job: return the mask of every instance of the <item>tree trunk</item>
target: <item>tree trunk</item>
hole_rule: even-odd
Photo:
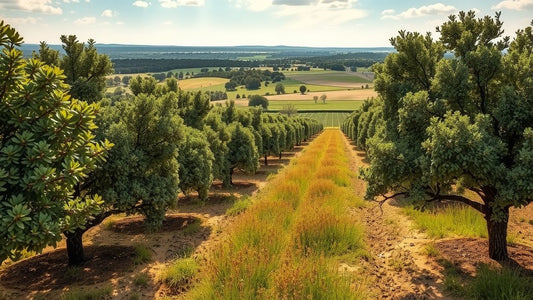
[[[264,157],[264,161],[266,167],[268,164],[267,158],[267,154],[265,152]]]
[[[79,265],[83,263],[85,259],[84,255],[83,244],[82,238],[84,231],[80,229],[75,230],[77,231],[71,232],[65,232],[67,248],[68,257],[69,265]]]
[[[279,160],[283,159],[282,158],[282,153],[280,150],[279,156]]]
[[[497,261],[505,261],[509,259],[507,249],[507,232],[509,213],[509,208],[507,207],[502,210],[502,219],[498,221],[491,220],[492,212],[485,216],[487,224],[489,245],[489,257]]]
[[[229,177],[229,183],[231,187],[233,185],[232,178],[234,172],[234,168],[230,168]]]

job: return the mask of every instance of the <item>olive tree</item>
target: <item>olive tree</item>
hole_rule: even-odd
[[[493,17],[476,18],[473,11],[452,15],[438,29],[441,35],[439,42],[434,40],[431,36],[402,31],[391,42],[398,52],[388,55],[384,63],[375,67],[376,77],[375,87],[379,94],[383,126],[367,142],[371,166],[362,173],[368,182],[367,199],[382,195],[385,199],[402,194],[421,204],[433,201],[449,200],[463,203],[482,213],[487,223],[490,257],[500,261],[508,259],[507,244],[507,227],[510,208],[523,206],[533,201],[533,174],[531,170],[533,137],[533,84],[532,80],[533,60],[533,37],[530,27],[518,31],[512,42],[504,36],[499,12]],[[444,51],[453,51],[455,57],[448,59],[444,58]],[[473,193],[463,193],[466,189]],[[474,194],[478,199],[468,196]]]

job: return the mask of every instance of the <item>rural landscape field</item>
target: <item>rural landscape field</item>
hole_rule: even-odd
[[[401,5],[363,10],[364,1],[228,1],[227,6],[201,1],[132,1],[127,6],[96,1],[45,1],[0,3],[0,37],[0,300],[24,299],[533,299],[533,27],[531,2],[520,0],[479,4],[479,8],[458,9],[466,4],[456,1],[406,8]],[[371,22],[370,16],[398,29],[383,39],[393,47],[333,46],[331,37],[345,41],[345,26],[361,26],[357,20],[375,24],[375,33],[360,32],[359,40],[378,41],[387,26]],[[71,22],[81,34],[58,35],[55,44],[47,37],[57,20],[48,16],[96,9],[99,17],[84,17]],[[182,38],[200,46],[168,46],[178,28],[169,20],[157,32],[150,24],[164,19],[171,8],[192,26]],[[273,45],[289,30],[301,34],[289,37],[299,42],[312,41],[314,46],[254,46],[259,31]],[[211,22],[225,11],[224,36]],[[241,27],[226,27],[246,19],[255,36]],[[113,38],[100,45],[84,34]],[[33,29],[37,22],[47,23],[36,37]],[[335,18],[325,29],[313,24]],[[239,37],[243,46],[223,46]],[[97,29],[102,24],[115,27],[116,32]],[[269,16],[286,25],[264,23]],[[266,27],[277,34],[272,41]],[[166,43],[152,39],[162,34]],[[193,40],[201,33],[204,40]]]

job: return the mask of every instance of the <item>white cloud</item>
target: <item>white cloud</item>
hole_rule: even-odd
[[[118,12],[113,11],[109,9],[107,9],[103,11],[101,15],[103,17],[111,17],[109,18],[113,17],[118,16]]]
[[[62,14],[62,9],[58,6],[54,6],[52,0],[14,0],[16,1],[10,0],[0,0],[0,8],[5,9],[19,10],[31,12],[38,12],[46,14]]]
[[[367,14],[366,11],[358,9],[352,8],[352,1],[334,1],[322,0],[321,2],[314,5],[301,5],[295,6],[283,5],[277,13],[278,16],[290,18],[290,26],[294,28],[306,28],[319,25],[328,26],[332,25],[334,26],[358,19],[364,18]]]
[[[263,11],[271,7],[272,5],[272,0],[230,0],[230,2],[235,4],[234,5],[238,8],[244,8],[253,11]]]
[[[430,15],[445,14],[453,13],[458,10],[453,6],[449,5],[445,5],[441,3],[437,3],[431,5],[423,6],[416,8],[411,8],[398,14],[394,14],[394,10],[389,9],[382,11],[382,19],[392,19],[396,20],[403,19],[407,19],[426,16]]]
[[[84,17],[79,19],[78,19],[73,23],[80,25],[85,25],[92,24],[96,23],[96,18],[94,17]]]
[[[165,8],[175,8],[181,6],[204,6],[205,4],[205,0],[159,0],[160,5]]]
[[[31,24],[35,24],[41,19],[32,17],[20,18],[11,18],[7,17],[7,18],[0,17],[0,19],[2,19],[11,25],[20,25]]]
[[[75,3],[79,3],[79,0],[63,0],[64,3],[72,3],[70,2]]]
[[[145,8],[151,5],[151,3],[144,1],[138,0],[136,1],[131,5],[135,6]]]
[[[517,11],[526,9],[533,8],[533,0],[504,0],[493,6],[491,8],[496,10],[505,9],[513,10],[517,10]]]

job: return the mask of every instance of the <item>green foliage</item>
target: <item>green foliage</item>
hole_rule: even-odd
[[[260,106],[264,109],[267,109],[268,107],[268,99],[265,97],[258,95],[253,95],[249,97],[248,106]]]
[[[509,213],[509,208],[523,206],[533,201],[533,172],[529,166],[533,161],[533,131],[530,127],[533,122],[532,82],[531,77],[533,40],[530,27],[518,31],[514,40],[509,45],[509,37],[504,37],[499,12],[493,17],[476,18],[474,11],[450,16],[447,22],[439,27],[440,41],[434,41],[430,35],[401,31],[391,42],[398,52],[388,55],[384,63],[372,67],[376,74],[375,87],[380,96],[367,111],[375,111],[373,115],[359,111],[343,127],[357,144],[367,148],[371,164],[362,174],[368,182],[367,198],[374,198],[391,192],[409,195],[413,201],[448,200],[463,202],[484,214],[489,230],[489,257],[504,261],[508,256],[505,243]],[[480,196],[482,202],[474,201],[460,193],[466,189]],[[378,113],[379,117],[373,133],[370,120]],[[443,59],[445,50],[456,54],[453,59]],[[501,51],[508,47],[507,55]]]
[[[142,94],[132,99],[122,100],[106,107],[102,116],[100,135],[107,138],[117,145],[109,152],[109,158],[101,170],[96,172],[94,185],[90,187],[101,193],[105,200],[105,207],[110,211],[125,212],[129,214],[140,213],[146,216],[147,226],[155,228],[162,222],[166,209],[176,202],[179,185],[178,170],[178,153],[179,145],[183,139],[183,120],[178,116],[177,105],[177,95],[171,92],[163,96],[158,97]]]
[[[135,248],[135,256],[133,260],[134,264],[137,265],[146,263],[151,261],[152,259],[153,253],[151,249],[144,245],[137,245]]]
[[[178,158],[179,166],[179,189],[186,194],[192,190],[197,190],[200,200],[206,201],[208,197],[208,192],[213,180],[213,170],[214,156],[211,150],[206,136],[202,131],[192,128],[187,127],[185,131],[184,140],[180,145]]]
[[[103,93],[106,87],[105,80],[105,76],[113,73],[113,68],[110,58],[106,55],[102,54],[98,54],[95,45],[96,42],[90,38],[87,43],[79,42],[75,35],[62,35],[60,38],[63,44],[63,48],[65,55],[59,60],[59,65],[65,72],[66,78],[66,82],[71,86],[70,93],[74,98],[89,102],[94,102],[103,98]]]
[[[493,299],[497,300],[512,299],[530,299],[533,292],[532,282],[531,278],[523,275],[517,270],[510,269],[505,267],[500,270],[494,269],[486,265],[481,265],[477,270],[476,276],[468,286],[470,296],[474,299]]]
[[[306,90],[307,92],[307,87],[305,85],[301,85],[299,88],[299,90],[302,95],[305,94]]]
[[[181,258],[176,260],[169,266],[163,270],[160,276],[160,280],[164,282],[168,287],[173,288],[178,288],[185,284],[195,276],[198,271],[200,267],[197,261],[193,258]]]
[[[141,287],[147,286],[150,280],[150,275],[147,273],[142,272],[144,273],[139,273],[134,276],[133,281],[134,285],[137,286],[143,286]]]
[[[275,89],[276,94],[280,95],[281,94],[285,94],[285,88],[284,86],[281,82],[276,84]]]
[[[98,196],[91,194],[84,197],[76,192],[80,182],[104,160],[104,154],[111,144],[107,143],[97,143],[92,132],[96,127],[94,122],[99,106],[76,100],[68,96],[68,87],[63,81],[67,78],[59,68],[45,65],[36,59],[25,60],[17,47],[22,43],[22,37],[12,28],[0,21],[0,46],[2,50],[0,57],[0,212],[0,262],[9,257],[15,259],[24,250],[40,252],[47,245],[55,245],[61,238],[60,233],[65,230],[73,230],[83,226],[91,215],[101,210],[102,199]]]
[[[129,86],[133,94],[137,96],[138,95],[142,93],[149,94],[153,94],[155,90],[157,83],[156,79],[152,77],[143,77],[139,75],[130,80],[129,85]]]
[[[234,123],[230,125],[231,138],[228,144],[228,159],[230,168],[232,169],[236,168],[252,174],[257,170],[259,155],[257,147],[255,145],[255,138],[250,128],[244,127],[239,123]]]
[[[235,201],[231,207],[226,210],[226,215],[233,216],[235,216],[245,211],[250,206],[252,202],[250,198],[246,196],[242,196],[244,197],[239,198]]]

